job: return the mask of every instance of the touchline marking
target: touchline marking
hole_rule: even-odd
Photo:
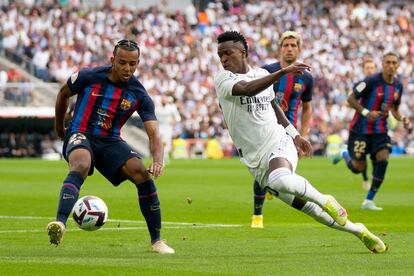
[[[243,225],[237,224],[210,224],[200,223],[178,222],[163,222],[161,223],[168,226],[162,227],[165,229],[170,229],[193,228],[229,228],[240,227]],[[0,219],[6,219],[29,220],[52,220],[55,218],[51,217],[25,216],[0,216]],[[147,229],[146,225],[141,227],[117,227],[107,228],[104,227],[99,230],[108,231],[131,230],[136,230]],[[0,230],[0,233],[31,233],[44,232],[47,230],[41,230],[33,229],[29,230],[25,229],[18,229],[14,230]],[[145,221],[132,220],[108,219],[108,222],[129,223],[141,224],[145,224]],[[81,229],[75,229],[66,229],[66,231],[81,231]]]

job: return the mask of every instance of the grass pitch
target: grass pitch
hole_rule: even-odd
[[[389,252],[381,255],[371,254],[355,236],[320,225],[308,217],[275,199],[265,202],[264,215],[265,229],[250,229],[250,219],[253,207],[252,198],[252,178],[239,160],[173,160],[167,167],[164,175],[156,181],[161,202],[163,222],[162,236],[176,250],[176,254],[167,256],[150,252],[149,236],[138,207],[135,187],[126,181],[116,189],[97,172],[86,181],[81,191],[81,196],[90,194],[101,197],[108,204],[110,221],[101,229],[95,232],[79,231],[70,218],[63,242],[58,248],[49,244],[45,229],[47,224],[55,215],[60,186],[67,173],[67,164],[63,161],[21,160],[0,160],[0,275],[79,275],[85,273],[99,275],[353,275],[414,275],[414,222],[413,218],[414,158],[391,158],[385,181],[376,198],[377,205],[384,207],[383,212],[372,212],[359,209],[365,194],[361,187],[361,176],[349,173],[342,162],[334,167],[327,159],[315,158],[301,161],[297,172],[304,176],[323,193],[332,193],[348,210],[350,219],[355,222],[362,222],[389,245]]]

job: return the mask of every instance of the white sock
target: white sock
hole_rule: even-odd
[[[292,174],[288,168],[279,168],[269,173],[269,188],[280,193],[284,193],[291,194],[298,197],[308,201],[314,202],[320,206],[324,206],[327,200],[326,196],[322,194],[318,191],[304,178],[296,174]]]
[[[312,202],[307,202],[303,208],[302,207],[301,211],[310,216],[320,223],[341,231],[351,233],[358,236],[361,232],[362,231],[361,227],[353,223],[349,220],[347,220],[347,223],[343,226],[340,225],[335,222],[330,215],[329,215],[320,207],[316,204]]]

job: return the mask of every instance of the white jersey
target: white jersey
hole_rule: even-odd
[[[156,107],[155,112],[159,125],[160,131],[164,130],[162,129],[167,129],[172,131],[174,121],[175,122],[180,122],[181,118],[179,113],[175,105],[173,104],[168,104],[164,105],[164,106],[160,104],[160,105]]]
[[[218,73],[215,78],[215,86],[222,112],[230,134],[238,150],[242,162],[250,168],[254,168],[258,166],[263,157],[265,157],[268,152],[272,150],[272,141],[278,141],[285,132],[284,128],[278,123],[274,112],[271,103],[275,96],[271,86],[260,93],[252,97],[242,96],[233,96],[232,93],[233,86],[238,82],[243,80],[248,81],[263,77],[270,74],[266,70],[259,68],[251,69],[245,74],[235,74],[227,70],[223,70]]]

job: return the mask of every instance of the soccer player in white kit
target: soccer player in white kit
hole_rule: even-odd
[[[169,96],[163,94],[161,97],[160,103],[157,107],[155,112],[159,123],[159,128],[161,137],[164,147],[164,164],[168,163],[172,147],[172,142],[175,125],[176,123],[181,121],[181,117],[179,113],[175,104],[171,101]]]
[[[296,174],[295,171],[299,155],[310,155],[312,151],[310,143],[300,136],[296,129],[291,125],[281,109],[274,101],[275,96],[271,85],[283,75],[289,73],[298,74],[311,67],[302,63],[295,63],[271,74],[260,68],[252,68],[247,64],[248,47],[244,36],[235,31],[227,31],[218,36],[218,55],[224,69],[217,74],[214,81],[216,91],[221,109],[230,134],[238,150],[242,162],[246,165],[256,181],[264,188],[283,201],[291,206],[295,196],[304,202],[301,211],[323,224],[339,230],[351,233],[358,237],[371,252],[382,253],[388,249],[383,242],[362,224],[358,223],[353,223],[348,219],[346,210],[330,195],[324,195],[317,190],[304,178]]]

